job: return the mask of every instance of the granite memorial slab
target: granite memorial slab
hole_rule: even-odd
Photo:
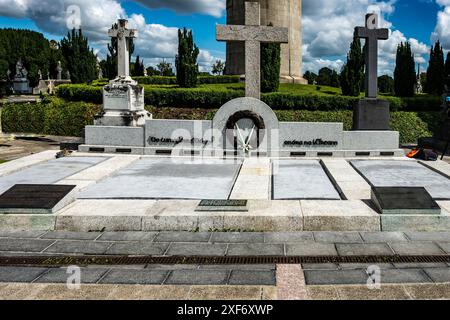
[[[415,161],[378,160],[356,160],[351,162],[352,166],[374,187],[423,187],[427,190],[434,200],[450,200],[450,179],[434,171]]]
[[[205,211],[210,212],[248,212],[249,209],[247,200],[202,200],[196,210],[197,211],[201,212]]]
[[[329,178],[318,160],[275,160],[273,163],[273,176],[272,191],[274,200],[341,200],[340,195]]]
[[[79,199],[187,199],[210,200],[228,200],[242,163],[241,161],[216,159],[208,159],[164,158],[144,158],[137,161],[108,178],[87,189],[79,195]]]
[[[381,214],[441,214],[441,209],[439,206],[424,187],[373,187],[371,197],[372,201],[376,206]]]
[[[15,185],[20,184],[53,184],[77,173],[100,163],[109,158],[105,157],[66,157],[63,158],[52,160],[29,167],[23,169],[4,176],[0,176],[0,194],[3,193]]]
[[[53,209],[76,187],[73,185],[15,185],[0,196],[0,212],[13,213],[22,213],[45,214],[53,213]]]

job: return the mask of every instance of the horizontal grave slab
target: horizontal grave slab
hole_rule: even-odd
[[[7,213],[52,213],[55,208],[75,187],[74,185],[15,185],[0,196],[0,212]]]
[[[226,212],[246,212],[249,210],[248,205],[248,200],[202,200],[196,210],[197,211],[203,211]]]

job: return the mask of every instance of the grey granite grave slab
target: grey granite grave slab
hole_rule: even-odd
[[[443,176],[414,161],[377,160],[357,160],[350,162],[368,181],[372,186],[379,187],[425,187],[426,189],[434,199],[450,199],[450,179]]]
[[[315,199],[319,200],[341,200],[340,196],[320,164],[318,160],[278,160],[273,162],[273,199],[277,200],[294,199],[311,200]]]
[[[85,190],[78,198],[82,199],[228,199],[242,162],[232,160],[208,159],[158,159],[144,158],[121,170],[113,176]]]
[[[107,159],[106,157],[68,157],[59,159],[51,160],[47,162],[35,165],[7,175],[0,177],[0,193],[3,193],[12,187],[17,184],[53,184],[65,178],[73,175],[80,171],[84,170],[97,164]]]

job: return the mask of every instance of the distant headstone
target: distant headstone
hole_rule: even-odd
[[[366,62],[365,85],[365,94],[366,98],[357,102],[355,106],[353,130],[390,130],[390,116],[389,103],[385,100],[378,100],[378,40],[387,40],[389,37],[389,29],[378,29],[378,15],[374,13],[366,14],[366,23],[365,27],[355,27],[355,33],[356,37],[365,39],[366,43],[365,62]]]
[[[39,80],[42,80],[43,78],[42,72],[43,71],[39,70],[38,71]]]
[[[29,85],[28,74],[28,72],[25,67],[21,59],[19,59],[16,64],[16,72],[13,81],[13,89],[15,93],[27,94],[32,92],[32,90]]]
[[[260,26],[260,6],[259,2],[245,2],[245,25],[216,25],[216,36],[218,41],[224,41],[245,42],[246,96],[260,99],[261,83],[261,69],[260,44],[265,42],[280,43],[289,43],[289,29],[277,27],[265,26]]]
[[[97,63],[96,65],[98,72],[98,80],[99,80],[103,79],[103,72],[100,64],[98,60],[97,59]]]
[[[372,187],[372,201],[377,207],[381,214],[437,214],[437,215],[441,214],[441,209],[439,206],[425,188],[421,187]]]
[[[71,75],[69,70],[67,70],[66,73],[66,78],[67,80],[71,80]]]

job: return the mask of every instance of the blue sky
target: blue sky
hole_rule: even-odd
[[[106,30],[117,18],[125,16],[130,20],[130,24],[141,32],[135,52],[144,58],[147,65],[158,63],[163,58],[172,62],[176,47],[176,28],[186,27],[193,30],[195,39],[202,52],[199,60],[201,68],[206,71],[215,60],[225,58],[225,44],[215,41],[214,26],[218,23],[225,23],[225,0],[41,0],[0,0],[0,27],[24,28],[43,32],[46,37],[59,40],[67,31],[65,12],[68,5],[77,5],[80,9],[82,27],[100,57],[104,57],[107,40]],[[327,66],[337,69],[342,67],[354,27],[363,23],[365,13],[375,11],[381,15],[380,24],[391,29],[391,40],[380,44],[380,73],[392,73],[396,46],[399,42],[408,40],[412,42],[417,61],[426,67],[430,43],[439,38],[443,42],[446,49],[450,48],[450,1],[441,0],[303,0],[304,62],[304,71],[309,70],[317,71],[320,67]]]

